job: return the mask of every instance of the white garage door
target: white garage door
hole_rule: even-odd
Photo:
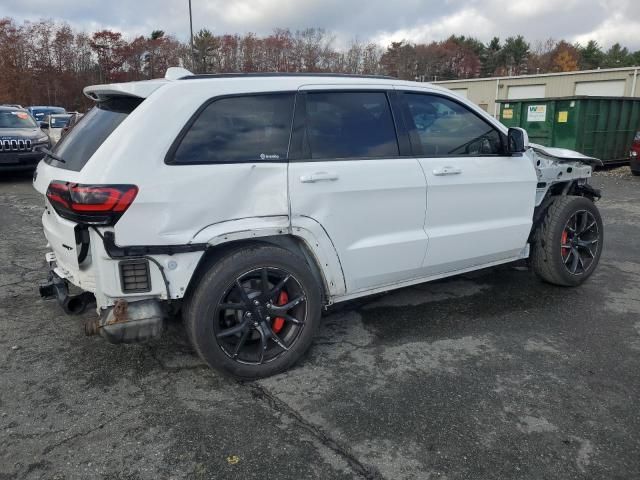
[[[462,97],[467,98],[468,94],[468,89],[456,89],[452,88],[451,91]]]
[[[624,96],[625,88],[625,80],[615,80],[611,81],[577,82],[575,88],[575,95],[594,96]]]
[[[524,99],[545,98],[545,85],[522,85],[520,86],[509,86],[508,91],[507,98],[510,100]]]

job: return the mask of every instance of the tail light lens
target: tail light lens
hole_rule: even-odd
[[[103,225],[114,225],[130,206],[138,193],[138,188],[134,185],[87,185],[58,181],[52,181],[47,190],[46,195],[53,208],[62,217],[80,223]]]

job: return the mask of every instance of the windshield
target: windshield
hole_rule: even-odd
[[[54,115],[56,116],[51,116],[49,119],[49,127],[52,128],[63,128],[68,125],[71,115]]]
[[[61,163],[50,157],[46,157],[45,161],[60,168],[76,171],[80,171],[100,146],[132,111],[141,103],[143,99],[127,97],[118,97],[99,103],[85,115],[78,122],[60,142],[56,144],[54,151],[56,155],[64,159],[67,163]]]
[[[27,112],[23,111],[0,111],[0,128],[35,128],[36,124],[32,118]]]

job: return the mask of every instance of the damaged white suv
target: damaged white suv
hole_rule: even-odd
[[[532,269],[545,281],[564,286],[580,285],[596,268],[603,246],[603,223],[594,202],[600,194],[587,183],[596,160],[571,151],[529,145],[523,129],[508,129],[475,105],[440,87],[388,78],[327,75],[197,75],[172,67],[164,79],[87,87],[84,92],[97,104],[38,166],[33,185],[46,197],[42,224],[52,252],[46,256],[51,268],[48,283],[40,287],[43,297],[56,297],[70,314],[80,312],[95,296],[98,318],[87,325],[87,333],[98,333],[113,343],[139,341],[161,334],[167,313],[181,309],[188,334],[199,355],[210,365],[242,378],[266,377],[290,367],[309,348],[325,305],[529,257]],[[69,295],[69,283],[85,292]]]

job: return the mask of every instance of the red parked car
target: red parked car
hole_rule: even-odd
[[[629,160],[630,158],[630,167],[632,174],[636,176],[640,176],[640,131],[638,131],[635,136],[630,151]]]

